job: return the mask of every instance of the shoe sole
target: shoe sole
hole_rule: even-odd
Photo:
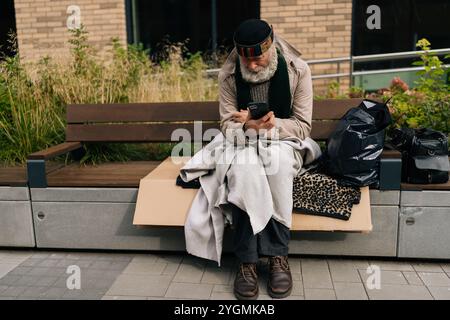
[[[233,292],[234,292],[235,297],[239,300],[256,300],[258,298],[259,294],[259,290],[257,291],[255,295],[250,297],[246,296],[243,296],[239,294],[239,293],[234,290]]]
[[[271,290],[269,286],[268,287],[268,291],[267,289],[269,296],[271,296],[273,298],[280,299],[288,297],[291,294],[292,290],[292,285],[289,290],[284,293],[276,293],[272,291]]]

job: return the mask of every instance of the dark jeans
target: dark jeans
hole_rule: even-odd
[[[260,256],[284,256],[288,255],[288,245],[290,238],[290,229],[279,222],[271,218],[266,226],[262,231],[255,235],[253,233],[249,217],[247,213],[234,205],[232,205],[233,209],[233,227],[234,231],[233,242],[233,246],[234,252],[241,263],[256,263]]]

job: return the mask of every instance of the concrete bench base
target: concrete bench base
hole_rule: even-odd
[[[44,248],[99,249],[142,250],[162,250],[185,251],[185,244],[183,228],[175,227],[134,227],[132,223],[138,189],[129,188],[32,188],[31,192],[33,207],[33,217],[35,225],[37,247]],[[345,255],[378,256],[395,257],[397,253],[397,234],[399,191],[379,191],[371,190],[373,232],[367,234],[357,233],[329,232],[293,232],[290,244],[290,252],[294,254]],[[230,252],[232,248],[230,235],[232,231],[228,230],[225,235],[224,252]]]
[[[35,245],[34,231],[32,219],[32,210],[28,187],[8,187],[0,187],[0,247],[34,247]]]
[[[401,191],[401,207],[399,219],[399,233],[398,256],[406,258],[425,258],[450,259],[450,191]]]
[[[353,256],[374,256],[395,257],[397,253],[397,236],[398,214],[398,207],[371,206],[372,214],[373,231],[369,233],[323,232],[304,232],[294,233],[291,238],[290,245],[290,253],[303,254],[340,255]]]

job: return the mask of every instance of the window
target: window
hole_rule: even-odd
[[[212,50],[212,3],[216,3],[217,46],[228,49],[232,47],[232,38],[234,30],[241,21],[250,18],[259,18],[260,8],[260,0],[251,0],[247,1],[235,0],[154,0],[150,1],[138,0],[127,0],[128,38],[129,43],[143,43],[144,47],[153,50],[158,50],[158,44],[167,39],[171,42],[179,42],[188,39],[187,46],[190,52],[200,51],[205,52]]]
[[[12,30],[15,34],[16,32],[15,13],[13,0],[2,0],[0,3],[0,60],[3,55],[10,56],[14,54],[9,48],[10,45],[8,41],[9,37],[8,35]]]
[[[450,48],[450,38],[449,34],[450,26],[450,0],[353,0],[353,9],[352,54],[356,56],[361,55],[418,50],[415,45],[418,40],[422,38],[427,38],[431,43],[432,49],[445,48]],[[359,63],[355,65],[355,70],[382,69],[411,66],[411,59],[364,63]],[[366,22],[370,14],[366,13],[367,8],[371,5],[376,5],[380,7],[381,13],[381,28],[371,30],[367,28]]]

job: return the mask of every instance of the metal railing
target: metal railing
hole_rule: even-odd
[[[336,73],[315,75],[311,76],[313,80],[319,79],[336,78],[338,83],[339,83],[340,78],[349,77],[350,84],[353,84],[353,77],[361,75],[380,74],[396,72],[415,71],[424,70],[424,67],[411,67],[388,69],[358,71],[354,71],[354,64],[357,62],[371,62],[378,61],[395,60],[409,58],[413,58],[425,53],[426,51],[408,51],[404,52],[401,52],[355,56],[343,57],[324,59],[315,59],[306,61],[309,65],[326,64],[336,64]],[[436,49],[427,51],[429,53],[439,55],[450,54],[450,48],[445,48],[443,49]],[[341,72],[341,64],[348,62],[350,65],[349,72]],[[209,69],[206,71],[208,75],[217,75],[220,69]],[[447,68],[450,67],[450,65],[443,65]]]

